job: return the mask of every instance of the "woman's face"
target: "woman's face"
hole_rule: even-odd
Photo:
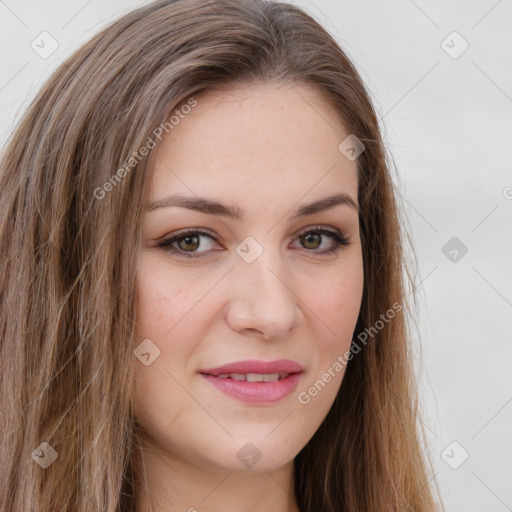
[[[234,92],[207,92],[197,97],[197,105],[157,144],[150,193],[150,206],[144,214],[142,249],[138,264],[139,309],[137,319],[137,348],[136,377],[135,414],[152,445],[171,459],[203,468],[230,470],[272,470],[289,463],[307,443],[325,418],[339,389],[344,371],[336,362],[349,349],[361,303],[363,288],[363,266],[357,207],[358,189],[356,161],[346,158],[337,147],[349,136],[336,112],[317,91],[304,85],[286,86],[246,86]],[[346,202],[321,202],[332,196],[348,196],[355,204],[355,208]],[[346,237],[351,245],[338,245],[338,236]],[[239,362],[241,367],[214,369]],[[182,238],[168,241],[176,233]],[[316,383],[316,392],[307,392]]]

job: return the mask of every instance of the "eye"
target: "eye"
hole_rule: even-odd
[[[347,246],[351,245],[351,241],[338,231],[317,226],[304,231],[299,236],[299,240],[304,247],[320,254],[329,254],[334,253],[341,249],[342,246]],[[323,250],[318,250],[321,246],[325,235],[331,240],[331,247]]]
[[[195,253],[202,252],[207,252],[211,247],[211,243],[216,241],[214,237],[203,231],[193,230],[182,230],[164,238],[158,246],[163,248],[173,254],[177,254],[186,258],[197,257]],[[205,237],[210,240],[206,244],[201,242],[201,237]],[[196,250],[200,247],[202,248],[206,246],[205,250],[201,251]],[[178,249],[174,246],[177,245]]]
[[[181,230],[165,237],[157,246],[160,247],[173,254],[186,258],[202,257],[200,253],[208,252],[211,250],[213,242],[219,243],[215,237],[203,231],[191,229]],[[318,226],[304,231],[298,235],[298,239],[303,248],[321,255],[334,253],[341,249],[342,246],[348,246],[352,243],[338,231]],[[322,249],[323,237],[328,237],[331,242],[330,247]],[[208,240],[205,244],[200,240],[203,236]]]

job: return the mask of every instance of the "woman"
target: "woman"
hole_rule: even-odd
[[[145,5],[114,22],[76,52],[53,74],[31,105],[7,145],[1,161],[1,343],[2,449],[1,511],[152,511],[200,510],[359,511],[432,511],[437,506],[430,486],[432,477],[418,424],[416,392],[408,342],[401,223],[377,119],[363,83],[343,51],[314,20],[294,5],[258,0],[164,0]]]

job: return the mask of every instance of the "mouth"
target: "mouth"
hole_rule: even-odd
[[[285,398],[295,391],[303,374],[303,367],[294,361],[286,360],[281,360],[270,362],[265,362],[252,360],[232,363],[215,368],[198,372],[219,391],[240,401],[256,404],[262,404],[275,402]]]
[[[222,373],[214,376],[220,379],[229,379],[238,381],[255,382],[275,382],[289,377],[292,373],[270,373],[266,374],[252,373]]]

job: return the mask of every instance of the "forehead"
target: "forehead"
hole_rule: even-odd
[[[209,91],[196,97],[197,105],[185,115],[180,116],[180,121],[163,138],[156,148],[150,199],[155,200],[168,193],[178,193],[234,199],[238,196],[240,202],[253,200],[261,205],[269,201],[287,199],[297,201],[306,194],[311,198],[333,192],[347,192],[357,199],[357,162],[350,161],[339,152],[338,145],[349,135],[338,112],[317,89],[304,85],[276,85],[262,84],[221,91]]]

